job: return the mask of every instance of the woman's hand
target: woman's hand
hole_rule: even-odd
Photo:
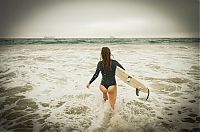
[[[89,83],[85,86],[88,88],[89,88],[90,84]]]

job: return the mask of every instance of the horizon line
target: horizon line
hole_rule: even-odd
[[[112,37],[114,38],[110,37],[0,37],[0,39],[126,39],[124,38],[129,39],[142,39],[146,38],[151,39],[160,39],[175,38],[189,38],[200,39],[200,37]]]

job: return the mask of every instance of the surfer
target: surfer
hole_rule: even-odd
[[[112,110],[114,110],[114,106],[116,102],[117,90],[117,86],[115,76],[116,67],[118,66],[125,70],[121,64],[118,61],[111,59],[111,52],[109,48],[107,47],[102,47],[101,54],[101,58],[97,65],[96,71],[95,73],[89,82],[86,87],[89,88],[90,84],[98,77],[100,71],[101,71],[102,77],[102,79],[99,88],[103,94],[104,101],[109,100],[110,105]]]

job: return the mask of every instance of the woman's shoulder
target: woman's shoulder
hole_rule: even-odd
[[[116,60],[111,60],[116,63],[117,62],[119,61]]]
[[[99,65],[103,63],[103,61],[99,61],[98,64]]]
[[[111,60],[114,62],[112,63],[118,65],[120,63],[116,60]]]
[[[97,63],[102,63],[104,61],[101,60]]]

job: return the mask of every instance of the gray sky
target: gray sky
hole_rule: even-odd
[[[39,37],[50,36],[71,38],[74,37],[87,37],[91,38],[96,37],[108,37],[112,36],[119,37],[187,37],[198,37],[199,27],[199,0],[0,0],[0,37]]]

